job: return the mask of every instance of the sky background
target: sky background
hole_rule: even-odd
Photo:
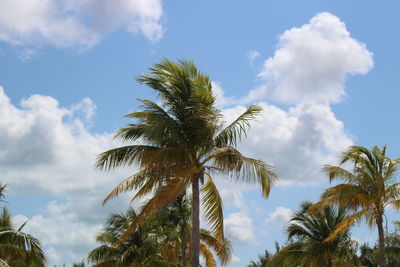
[[[398,139],[399,126],[398,120],[400,41],[398,33],[400,26],[399,1],[284,1],[161,1],[157,0],[77,1],[53,0],[0,0],[0,182],[8,184],[7,205],[17,226],[29,219],[25,229],[40,239],[46,251],[50,266],[80,261],[96,245],[95,237],[109,211],[124,211],[128,204],[129,194],[114,200],[105,206],[100,203],[107,193],[134,169],[123,169],[105,173],[94,170],[94,160],[99,153],[120,144],[112,139],[112,132],[130,122],[122,116],[138,108],[136,97],[154,99],[151,89],[136,84],[135,78],[162,58],[194,60],[200,69],[211,77],[218,106],[224,110],[225,120],[230,121],[250,104],[257,103],[264,107],[264,111],[253,124],[247,138],[240,146],[244,153],[273,165],[280,178],[269,199],[262,199],[260,190],[241,184],[230,184],[220,178],[218,184],[224,201],[225,229],[234,246],[232,267],[244,266],[267,248],[274,252],[274,241],[285,242],[284,227],[293,212],[303,200],[316,201],[323,189],[328,186],[327,177],[320,171],[323,164],[336,164],[339,153],[352,144],[367,146],[388,144],[390,157],[397,158],[400,154]],[[374,243],[376,232],[359,226],[354,232],[353,239]],[[388,210],[388,222],[398,219],[398,214]]]

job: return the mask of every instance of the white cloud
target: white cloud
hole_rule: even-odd
[[[281,35],[274,56],[267,59],[262,70],[259,75],[266,83],[251,91],[244,101],[251,102],[267,96],[286,103],[332,103],[341,100],[345,93],[344,82],[347,75],[352,74],[366,74],[373,66],[372,53],[368,51],[365,45],[352,38],[345,25],[339,18],[329,13],[320,13],[313,17],[308,24],[288,30]]]
[[[219,83],[214,81],[210,84],[212,84],[212,89],[214,96],[215,94],[216,99],[215,103],[217,107],[222,107],[227,106],[233,104],[237,102],[233,97],[227,97],[224,92]]]
[[[243,244],[252,244],[256,243],[255,237],[252,220],[249,216],[241,212],[232,213],[227,216],[224,220],[224,225],[228,238],[231,238],[234,242],[236,241]]]
[[[260,53],[259,52],[255,50],[250,50],[252,51],[248,51],[246,54],[248,59],[251,64],[253,64],[256,59],[260,56]]]
[[[51,262],[57,264],[79,260],[84,257],[87,252],[94,247],[94,239],[105,217],[111,210],[118,211],[126,207],[128,202],[125,197],[116,199],[103,207],[101,203],[106,194],[119,182],[128,175],[129,170],[121,170],[109,173],[96,171],[94,167],[95,159],[98,154],[116,145],[111,140],[111,134],[91,134],[86,128],[95,112],[95,104],[88,98],[70,108],[60,107],[58,101],[52,97],[37,95],[33,95],[21,101],[21,107],[17,107],[11,103],[4,90],[0,87],[0,158],[0,167],[2,171],[1,182],[9,185],[10,194],[23,194],[27,192],[44,195],[52,195],[65,200],[49,204],[43,214],[36,215],[29,219],[28,224],[25,229],[40,239],[49,253]],[[16,222],[22,222],[29,218],[20,215],[15,218]]]
[[[269,214],[266,220],[266,222],[275,224],[276,225],[282,228],[285,228],[293,216],[294,212],[292,209],[283,207],[276,207],[275,211]]]
[[[74,0],[70,1],[58,0],[0,0],[0,40],[12,45],[33,47],[50,44],[56,47],[69,47],[88,48],[99,42],[104,35],[123,27],[128,31],[142,34],[153,43],[160,40],[164,31],[163,27],[160,22],[163,13],[161,0],[118,0],[114,1],[102,0],[84,0],[80,1]]]
[[[280,178],[279,184],[295,183],[304,185],[318,182],[322,178],[326,178],[321,174],[321,169],[324,164],[335,163],[339,152],[340,152],[352,144],[352,140],[346,132],[343,123],[337,119],[329,106],[323,105],[301,105],[290,108],[286,111],[276,106],[265,103],[259,103],[263,108],[263,112],[258,116],[257,120],[252,122],[250,129],[247,136],[241,143],[239,147],[245,155],[264,160],[265,162],[275,166],[274,170],[277,172]],[[233,108],[224,110],[224,114],[227,121],[231,121],[246,109],[244,106],[237,106]]]

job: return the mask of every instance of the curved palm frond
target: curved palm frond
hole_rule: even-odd
[[[212,179],[208,178],[205,183],[201,190],[202,196],[202,202],[204,206],[204,210],[205,216],[212,229],[216,236],[219,240],[223,240],[224,238],[223,212],[222,200],[216,187]]]
[[[261,106],[255,105],[250,105],[246,110],[246,111],[241,114],[237,119],[227,126],[215,137],[216,147],[220,148],[228,146],[236,146],[241,139],[244,134],[246,137],[246,132],[250,125],[250,121],[254,119],[262,110]]]

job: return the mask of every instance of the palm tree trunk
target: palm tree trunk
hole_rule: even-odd
[[[181,243],[181,258],[182,256],[181,262],[181,266],[183,267],[187,267],[186,258],[187,257],[186,253],[187,243],[187,239],[182,236]],[[184,229],[182,227],[181,232],[182,230],[182,234],[184,233]]]
[[[379,213],[376,219],[376,223],[378,228],[379,242],[379,265],[380,267],[384,267],[385,265],[385,240],[383,226],[383,214],[381,213]]]
[[[192,180],[192,263],[191,267],[199,267],[199,263],[200,243],[200,229],[199,210],[200,206],[199,191],[199,183],[200,175],[195,175]]]

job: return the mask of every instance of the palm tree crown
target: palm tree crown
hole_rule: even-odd
[[[350,232],[346,231],[336,236],[336,238],[330,241],[326,241],[334,229],[347,217],[347,213],[345,209],[337,208],[333,206],[329,206],[318,213],[310,215],[307,211],[313,203],[306,201],[301,204],[301,209],[293,216],[287,229],[288,237],[291,242],[280,250],[273,258],[270,266],[303,266],[312,267],[325,266],[329,267],[340,266],[354,266],[356,262],[356,242],[350,239]]]
[[[140,170],[122,182],[107,196],[106,201],[125,191],[136,190],[134,200],[151,193],[153,197],[144,207],[122,238],[126,236],[158,210],[175,199],[191,185],[192,189],[192,266],[199,266],[200,236],[199,225],[200,189],[205,216],[217,238],[223,241],[223,212],[221,198],[214,182],[215,173],[235,181],[255,182],[261,185],[263,196],[267,197],[276,178],[270,167],[261,161],[245,157],[236,148],[237,143],[246,132],[250,120],[262,110],[259,106],[251,106],[233,122],[224,128],[220,110],[214,107],[215,98],[212,92],[210,79],[198,71],[194,63],[187,61],[172,62],[165,59],[150,69],[151,73],[138,78],[139,83],[147,85],[158,94],[158,103],[149,100],[139,99],[141,110],[126,115],[136,121],[116,133],[116,137],[132,144],[107,151],[99,156],[97,166],[101,169],[110,169],[126,165],[137,165]]]
[[[340,179],[345,182],[327,189],[322,195],[322,200],[314,205],[311,210],[319,209],[332,204],[337,204],[343,207],[347,207],[355,212],[341,223],[328,239],[329,240],[333,239],[338,233],[345,231],[353,224],[362,220],[366,220],[370,227],[377,226],[379,235],[380,263],[381,267],[385,266],[385,246],[383,226],[383,215],[387,206],[391,205],[397,209],[400,209],[400,183],[396,182],[396,178],[399,160],[391,160],[386,154],[386,145],[381,150],[378,146],[374,146],[371,150],[360,146],[353,146],[343,153],[341,164],[350,163],[352,168],[352,172],[339,166],[327,166],[323,169],[328,173],[331,182],[336,179]]]

